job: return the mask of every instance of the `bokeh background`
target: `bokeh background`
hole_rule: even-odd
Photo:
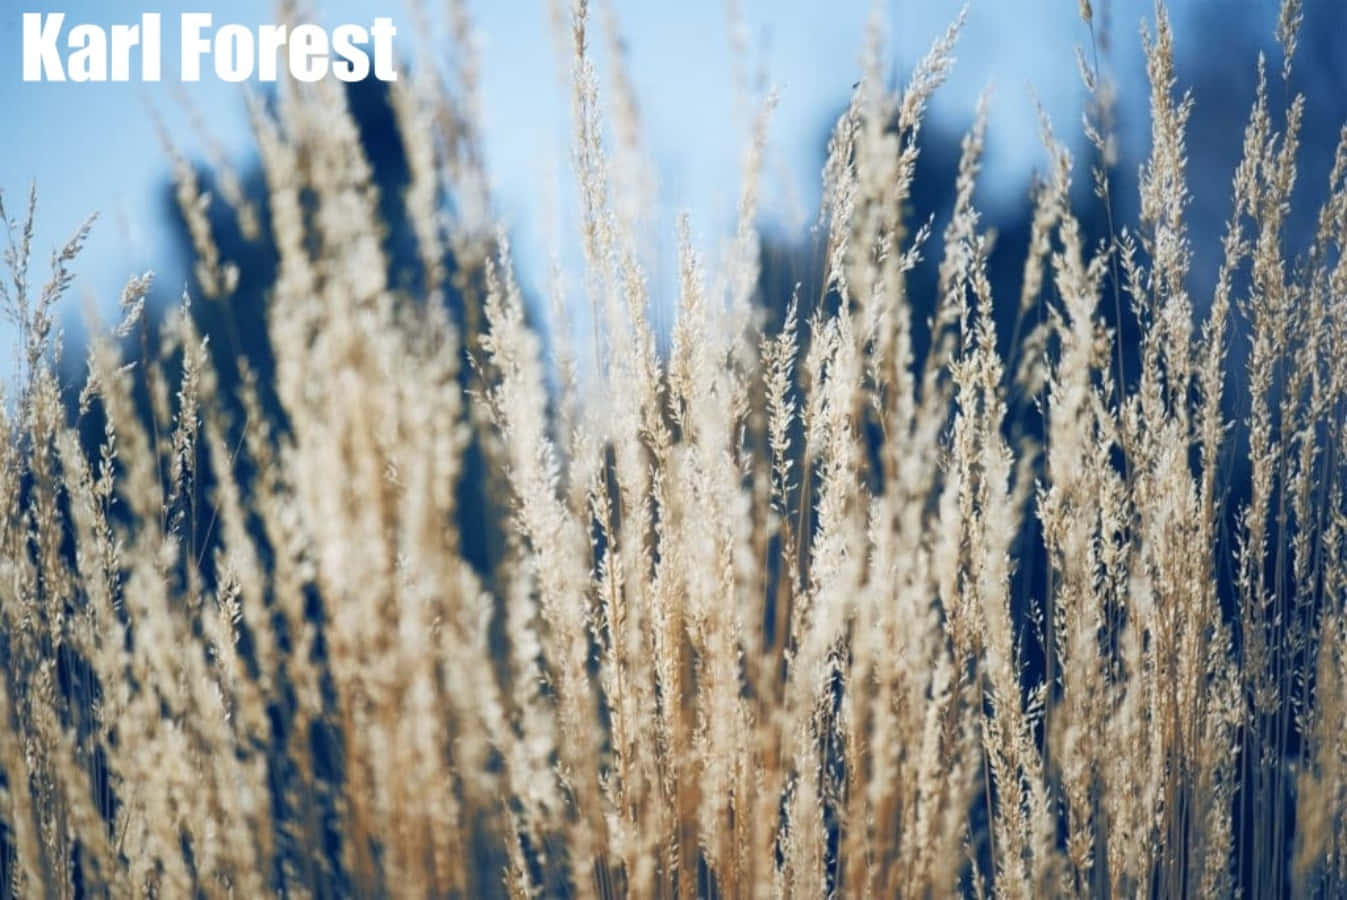
[[[803,0],[682,0],[678,3],[608,0],[623,38],[656,182],[656,240],[652,276],[657,323],[666,323],[674,260],[673,217],[689,211],[698,241],[712,248],[731,227],[748,116],[736,101],[736,78],[777,87],[780,102],[771,125],[762,226],[771,239],[790,246],[815,218],[826,135],[856,81],[870,3]],[[0,21],[0,111],[0,186],[12,215],[20,214],[30,183],[38,185],[39,207],[36,247],[39,263],[92,211],[100,216],[82,258],[75,296],[109,314],[127,276],[153,269],[160,301],[176,297],[188,282],[189,260],[172,200],[170,162],[153,125],[157,115],[185,157],[204,163],[207,144],[190,119],[199,115],[224,154],[242,173],[256,169],[241,87],[207,77],[190,86],[178,83],[177,14],[212,10],[217,23],[259,24],[277,20],[270,0],[163,0],[152,5],[164,15],[164,80],[157,84],[24,83],[21,78],[21,12],[55,10],[67,12],[67,24],[134,22],[145,7],[120,0],[4,0]],[[951,82],[937,95],[925,131],[928,183],[918,185],[917,207],[949,200],[958,138],[971,122],[977,97],[989,84],[993,89],[987,162],[978,198],[987,222],[1005,232],[1027,226],[1030,178],[1044,160],[1034,103],[1042,103],[1060,135],[1077,147],[1079,185],[1087,188],[1089,155],[1079,124],[1085,100],[1074,53],[1092,40],[1073,0],[973,0]],[[568,267],[579,263],[567,226],[574,221],[569,184],[570,106],[544,0],[467,0],[480,56],[486,157],[499,217],[509,228],[525,285],[536,297],[555,251]],[[1255,54],[1266,51],[1277,73],[1276,0],[1172,0],[1179,78],[1197,97],[1189,139],[1199,308],[1228,209],[1228,190],[1253,92]],[[1347,116],[1347,57],[1333,36],[1347,34],[1347,7],[1338,0],[1309,0],[1295,87],[1310,95],[1300,192],[1322,190],[1339,126]],[[1132,218],[1134,173],[1147,148],[1146,93],[1138,24],[1153,13],[1149,0],[1095,0],[1097,24],[1108,30],[1107,68],[1119,89],[1118,116],[1121,158],[1115,190],[1122,222]],[[955,0],[881,0],[893,77],[900,80],[963,5]],[[312,0],[313,19],[329,26],[392,16],[404,51],[413,49],[413,17],[403,0]],[[62,320],[72,341],[81,333],[82,304],[68,301]],[[601,33],[593,41],[601,67],[608,61]],[[13,329],[0,324],[0,346],[13,346]],[[1313,202],[1296,208],[1312,216]]]

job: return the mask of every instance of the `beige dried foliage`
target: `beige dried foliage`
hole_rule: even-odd
[[[652,185],[631,76],[615,58],[610,149],[586,0],[550,8],[571,89],[582,301],[593,309],[594,356],[576,355],[560,320],[548,354],[492,210],[481,153],[480,69],[464,4],[451,4],[452,69],[423,64],[390,95],[410,171],[404,199],[423,274],[418,295],[390,280],[375,181],[339,87],[288,85],[273,104],[250,100],[278,269],[266,312],[275,378],[264,384],[247,360],[228,360],[185,299],[150,339],[148,273],[127,282],[115,326],[91,339],[82,384],[63,385],[55,320],[89,223],[55,254],[45,288],[30,280],[35,198],[17,222],[0,209],[7,240],[0,305],[22,339],[0,411],[0,867],[12,896],[1011,897],[1072,896],[1342,896],[1347,890],[1347,369],[1347,127],[1303,254],[1286,245],[1304,100],[1275,116],[1262,60],[1212,297],[1193,297],[1184,129],[1193,99],[1179,92],[1170,22],[1159,4],[1145,37],[1152,126],[1136,224],[1114,227],[1109,172],[1116,153],[1100,11],[1078,4],[1094,52],[1081,54],[1093,182],[1110,234],[1093,247],[1070,200],[1074,160],[1047,123],[1020,296],[995,296],[975,190],[986,137],[986,96],[961,149],[951,219],[939,237],[935,297],[916,296],[912,271],[937,240],[913,199],[923,113],[951,67],[961,16],[897,90],[887,85],[881,23],[871,23],[855,94],[834,128],[822,174],[820,285],[799,285],[776,320],[762,309],[758,214],[774,95],[753,98],[735,227],[715,259],[701,253],[687,216],[677,226],[678,302],[667,353],[651,320]],[[216,247],[197,172],[173,153],[202,293],[227,297],[238,276]],[[1125,295],[1140,327],[1139,371],[1124,370],[1115,326]],[[1286,0],[1277,28],[1288,82],[1302,10]],[[503,537],[487,564],[469,556],[467,539],[498,526]],[[239,217],[259,219],[227,170],[215,179]],[[601,3],[608,54],[620,57],[617,18]],[[1230,372],[1234,333],[1251,336],[1246,368]],[[1225,469],[1247,439],[1248,473]]]

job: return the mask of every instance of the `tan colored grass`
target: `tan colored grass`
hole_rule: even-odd
[[[1184,135],[1191,99],[1177,91],[1170,26],[1160,5],[1147,44],[1153,148],[1142,171],[1140,221],[1114,228],[1106,168],[1114,163],[1110,91],[1097,59],[1082,54],[1098,199],[1109,208],[1110,239],[1091,247],[1069,202],[1073,160],[1044,122],[1047,175],[1037,192],[1022,296],[994,297],[986,268],[992,242],[972,200],[985,136],[985,103],[964,143],[934,298],[910,296],[909,277],[930,233],[909,211],[923,110],[951,67],[959,22],[942,35],[902,90],[888,88],[878,25],[824,167],[823,284],[799,286],[779,329],[761,325],[756,217],[772,96],[758,98],[745,154],[738,224],[722,260],[707,262],[680,223],[678,304],[670,352],[661,356],[647,311],[648,179],[629,79],[615,70],[615,151],[604,145],[603,99],[589,52],[589,8],[580,0],[554,14],[570,59],[585,298],[595,312],[593,357],[575,356],[559,327],[554,360],[528,322],[507,239],[491,226],[468,20],[456,3],[457,68],[445,82],[423,67],[392,96],[410,167],[406,202],[425,272],[425,297],[388,283],[375,185],[337,85],[286,86],[274,107],[251,104],[279,267],[267,310],[275,383],[263,387],[242,361],[236,397],[221,388],[223,358],[183,304],[151,342],[143,310],[149,278],[129,282],[112,335],[95,337],[69,416],[52,322],[88,224],[56,255],[45,287],[29,282],[33,207],[7,225],[9,278],[0,295],[22,338],[20,368],[0,412],[0,817],[7,886],[15,896],[621,896],[640,897],[1139,896],[1342,896],[1347,886],[1347,458],[1342,451],[1347,384],[1347,127],[1303,266],[1284,244],[1303,100],[1274,122],[1262,60],[1213,298],[1191,296]],[[208,302],[227,302],[237,272],[216,246],[196,179],[182,162],[179,192]],[[1042,596],[1016,597],[1019,537],[1037,522],[1049,576]],[[489,571],[464,559],[461,536],[489,514],[505,521],[505,546]],[[1141,324],[1140,372],[1126,372],[1105,315],[1126,300]],[[494,510],[460,507],[468,453],[479,454]],[[1248,499],[1221,471],[1238,432],[1249,435]],[[1025,325],[1003,359],[996,305],[1015,304]],[[1301,13],[1287,0],[1278,27],[1288,79]],[[1227,372],[1235,324],[1253,336],[1247,370]],[[1042,409],[1042,437],[1025,437],[1011,402]],[[915,311],[932,316],[930,352],[914,351]],[[113,338],[140,335],[141,355],[125,362]],[[1229,422],[1231,385],[1251,401]]]

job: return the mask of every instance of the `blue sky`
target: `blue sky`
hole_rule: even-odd
[[[77,314],[87,296],[106,314],[127,276],[152,268],[170,286],[184,280],[169,251],[160,197],[170,169],[147,110],[157,110],[188,157],[201,157],[201,143],[188,127],[179,94],[208,118],[215,136],[238,165],[247,165],[252,153],[240,87],[210,78],[186,86],[178,83],[176,32],[179,12],[212,11],[217,20],[254,26],[275,20],[267,0],[158,0],[164,23],[164,81],[157,84],[25,84],[21,78],[21,12],[61,10],[69,23],[130,23],[150,7],[110,0],[5,0],[0,19],[0,107],[9,117],[0,139],[0,187],[13,214],[36,179],[39,195],[38,262],[90,212],[100,213],[65,312]],[[697,235],[712,245],[731,219],[744,126],[735,120],[726,0],[683,0],[677,3],[611,0],[624,34],[659,188],[659,218],[668,234],[675,214],[690,211]],[[1072,0],[974,0],[951,83],[939,95],[931,114],[961,130],[969,122],[979,91],[994,85],[989,156],[981,202],[995,206],[1023,197],[1029,174],[1042,161],[1031,97],[1038,96],[1063,135],[1077,136],[1081,96],[1073,49],[1088,38]],[[547,223],[560,180],[568,177],[569,107],[548,28],[545,0],[469,0],[482,57],[487,158],[499,214],[512,231],[527,282],[547,255]],[[741,0],[750,65],[762,69],[781,97],[770,136],[766,221],[811,217],[817,205],[822,134],[856,79],[869,1]],[[952,0],[887,0],[889,52],[901,72],[908,69],[962,5]],[[1114,0],[1115,70],[1123,83],[1142,87],[1137,23],[1151,6],[1146,0]],[[330,26],[389,15],[409,38],[412,18],[401,0],[314,0],[318,21]],[[1272,2],[1232,3],[1234,11],[1256,6],[1271,30]],[[1174,4],[1180,44],[1185,14],[1198,0]],[[0,325],[0,344],[11,345],[13,334]]]

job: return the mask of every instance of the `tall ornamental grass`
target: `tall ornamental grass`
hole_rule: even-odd
[[[1104,241],[1089,240],[1071,203],[1073,156],[1047,123],[1021,291],[995,296],[987,270],[993,241],[973,201],[985,137],[985,105],[963,142],[952,216],[941,237],[911,203],[924,111],[953,64],[957,22],[895,90],[875,27],[851,101],[831,132],[818,225],[821,278],[769,315],[762,296],[757,220],[770,95],[748,124],[736,228],[714,260],[696,251],[692,222],[679,223],[676,315],[668,345],[652,326],[645,167],[630,83],[619,65],[601,103],[586,0],[555,16],[568,57],[583,277],[551,306],[592,309],[592,339],[554,320],[547,346],[523,298],[482,170],[477,66],[464,10],[452,2],[448,71],[420,64],[390,94],[410,172],[402,197],[420,261],[412,283],[391,279],[378,191],[340,84],[290,84],[250,108],[267,185],[262,210],[224,169],[215,196],[274,245],[278,267],[266,304],[267,378],[201,326],[200,309],[228,303],[242,273],[218,246],[195,170],[180,161],[178,194],[196,251],[195,297],[151,328],[146,275],[127,283],[117,322],[90,341],[83,380],[64,384],[55,324],[87,226],[54,255],[46,283],[30,264],[33,209],[6,212],[8,277],[0,296],[21,337],[20,362],[0,411],[0,836],[5,887],[16,897],[920,897],[1347,896],[1347,128],[1328,183],[1313,188],[1319,227],[1303,248],[1285,237],[1305,102],[1269,103],[1289,80],[1301,11],[1285,0],[1278,30],[1285,61],[1259,67],[1212,295],[1192,296],[1184,129],[1193,101],[1175,81],[1171,27],[1161,5],[1144,33],[1152,127],[1136,222],[1114,223],[1110,86],[1084,53],[1094,187],[1112,225]],[[925,252],[939,268],[934,293],[917,297],[910,276]],[[485,562],[467,559],[465,539],[493,527],[501,538]],[[1129,372],[1115,326],[1126,314],[1141,334]],[[1013,341],[997,330],[1008,308],[1018,322]]]

